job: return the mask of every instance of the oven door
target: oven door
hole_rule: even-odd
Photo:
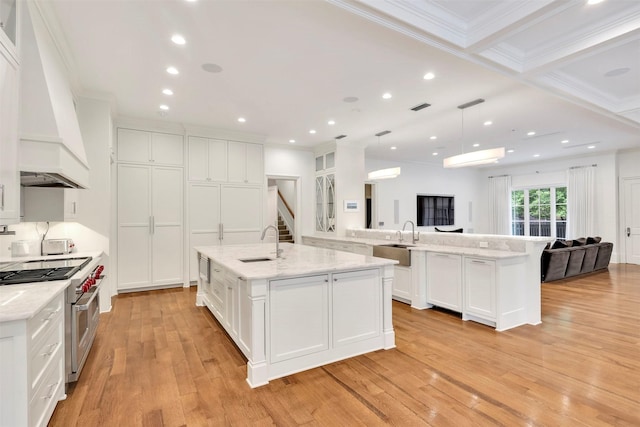
[[[76,381],[85,362],[96,334],[99,320],[99,286],[95,286],[85,293],[72,307],[71,350],[71,372],[68,381]]]

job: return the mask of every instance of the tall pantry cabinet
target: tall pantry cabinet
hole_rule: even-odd
[[[188,218],[189,280],[196,281],[198,274],[198,262],[194,247],[259,242],[263,218],[264,167],[263,148],[261,144],[232,141],[196,136],[189,136],[187,145],[188,155]]]
[[[118,250],[117,254],[118,266],[118,289],[123,291],[166,286],[183,283],[184,212],[184,147],[183,136],[171,134],[119,128],[117,132],[117,214]]]

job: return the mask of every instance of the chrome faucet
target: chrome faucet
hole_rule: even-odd
[[[400,243],[403,242],[403,238],[402,233],[401,231],[396,231],[396,235],[399,236],[398,239],[398,240]]]
[[[403,231],[405,231],[406,226],[408,223],[411,224],[412,228],[412,243],[415,244],[417,240],[416,238],[415,231],[415,225],[413,221],[409,220],[406,220],[404,224],[402,230]],[[419,236],[419,233],[418,234]]]
[[[267,225],[269,226],[265,227],[263,231],[261,236],[261,240],[264,240],[266,233],[268,229],[273,228],[276,234],[276,242],[275,240],[276,246],[276,257],[279,258],[281,257],[281,254],[283,250],[279,248],[279,232],[278,228],[274,225]]]

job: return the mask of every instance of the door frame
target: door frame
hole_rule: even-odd
[[[371,213],[372,217],[371,224],[372,224],[371,229],[378,229],[378,212],[377,197],[377,193],[378,189],[376,181],[365,181],[364,185],[371,185]],[[364,204],[363,214],[365,215],[364,223],[366,229],[366,200]]]
[[[282,180],[293,181],[295,186],[295,192],[296,196],[295,209],[294,225],[295,229],[294,238],[294,242],[299,243],[301,242],[301,222],[300,218],[301,214],[301,177],[298,175],[280,175],[266,174],[266,183],[269,179],[278,180]],[[268,191],[268,185],[264,185],[267,189],[264,191]],[[265,212],[267,208],[265,199]],[[263,224],[265,227],[267,226]]]

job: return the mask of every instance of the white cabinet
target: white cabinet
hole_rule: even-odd
[[[197,280],[197,254],[193,248],[197,246],[208,246],[224,244],[254,243],[259,242],[262,228],[262,187],[240,185],[196,183],[191,182],[189,186],[189,246],[190,270],[189,275],[191,281]]]
[[[183,283],[182,255],[183,251],[183,189],[184,181],[182,168],[128,164],[118,164],[118,289],[127,290]]]
[[[458,312],[462,312],[462,257],[459,255],[440,253],[428,252],[426,264],[427,292],[427,302],[436,306],[449,309]]]
[[[58,401],[64,398],[65,388],[64,341],[64,292],[61,291],[54,299],[30,319],[0,323],[0,358],[3,362],[0,366],[0,426],[46,426]]]
[[[0,43],[0,175],[0,225],[8,225],[20,222],[20,190],[18,164],[18,109],[19,105],[18,98],[18,65],[3,44]],[[15,2],[13,9],[15,14]],[[5,5],[3,0],[3,10]]]
[[[264,181],[263,163],[263,150],[262,145],[258,144],[228,141],[228,182],[233,183],[240,183],[257,184],[262,185]]]
[[[412,267],[398,266],[397,264],[394,268],[394,277],[393,281],[392,294],[394,299],[398,299],[404,302],[411,302],[412,296]]]
[[[382,298],[381,285],[377,270],[358,271],[332,274],[332,344],[333,348],[351,344],[356,342],[370,339],[380,336],[382,331],[382,307],[381,302]]]
[[[329,349],[329,275],[320,275],[310,277],[272,280],[269,285],[269,328],[271,332],[270,347],[270,360],[274,363],[322,351]]]
[[[464,270],[465,294],[465,314],[471,314],[486,320],[495,322],[496,318],[496,266],[495,261],[476,258],[465,258]]]
[[[183,139],[182,135],[178,135],[130,129],[119,128],[117,138],[117,157],[119,162],[127,162],[163,165],[183,166]]]
[[[315,230],[318,232],[330,232],[332,233],[336,231],[336,186],[334,173],[320,174],[316,175],[315,185],[316,197],[315,222]]]
[[[188,139],[188,176],[190,181],[210,181],[223,182],[227,181],[227,142],[222,140],[212,139],[190,136]]]
[[[38,187],[23,187],[21,192],[23,204],[22,221],[27,222],[37,222],[50,221],[54,222],[69,221],[74,221],[78,218],[79,210],[79,190],[75,189],[52,188]]]

